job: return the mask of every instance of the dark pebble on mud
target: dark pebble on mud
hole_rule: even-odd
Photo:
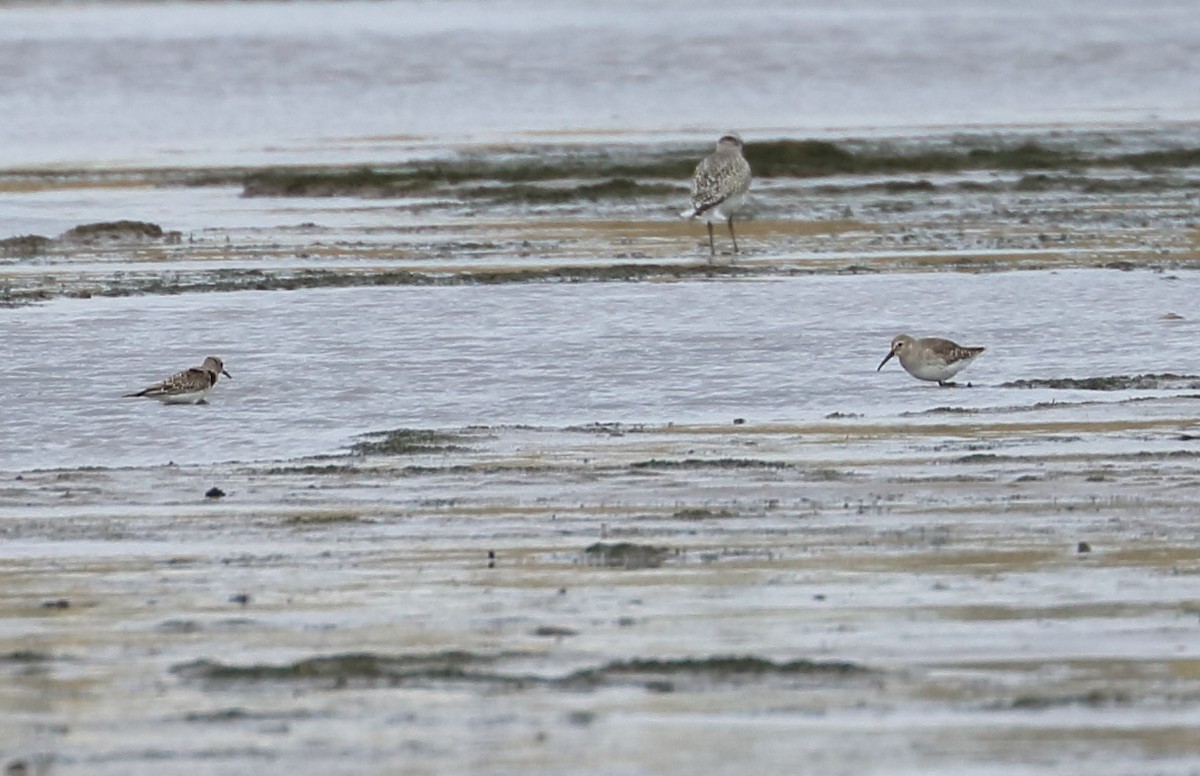
[[[218,487],[214,486],[204,493],[205,497],[211,499],[216,499],[224,497],[226,493]]]
[[[568,722],[573,725],[580,726],[587,726],[593,723],[596,716],[595,712],[583,710],[581,711],[572,711],[567,716]]]
[[[1077,553],[1082,554],[1091,552],[1091,548],[1089,543],[1085,541],[1080,541],[1077,545]]]
[[[558,638],[578,635],[578,631],[569,627],[557,626],[539,626],[533,631],[533,635],[541,637],[547,637]]]

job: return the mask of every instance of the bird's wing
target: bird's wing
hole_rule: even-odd
[[[741,156],[712,155],[702,160],[696,169],[692,184],[691,200],[695,215],[699,215],[719,205],[731,196],[743,192],[748,188],[749,178],[749,166]]]
[[[984,347],[963,347],[952,341],[940,338],[929,338],[925,341],[931,352],[941,357],[949,364],[975,356],[983,352]]]
[[[175,374],[161,382],[147,388],[138,395],[149,396],[179,394],[205,390],[212,386],[212,373],[197,367],[193,367]]]

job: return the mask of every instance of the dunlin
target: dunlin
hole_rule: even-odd
[[[226,371],[220,358],[209,355],[199,367],[193,367],[177,373],[168,378],[141,391],[123,395],[127,397],[142,397],[153,398],[168,404],[198,404],[204,402],[222,374],[228,378],[232,379],[231,375]]]
[[[951,379],[984,351],[985,347],[964,347],[946,339],[930,337],[917,339],[905,334],[900,334],[892,340],[890,351],[877,368],[877,372],[894,356],[898,357],[903,368],[911,375],[921,380],[938,382],[940,386],[953,386]]]
[[[710,264],[715,255],[715,249],[713,237],[713,221],[724,219],[727,224],[733,244],[733,253],[737,254],[738,250],[733,224],[734,215],[743,203],[751,183],[751,169],[742,154],[743,140],[735,133],[727,133],[718,140],[715,152],[701,161],[696,168],[692,182],[691,207],[681,213],[682,217],[692,219],[702,215],[706,223],[710,245]]]

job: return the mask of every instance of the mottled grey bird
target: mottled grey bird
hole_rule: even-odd
[[[153,398],[168,404],[198,404],[203,402],[222,374],[231,379],[231,375],[226,371],[220,358],[209,355],[200,366],[181,371],[162,381],[137,392],[123,395],[126,397],[142,397]]]
[[[742,154],[743,142],[738,134],[730,132],[722,136],[717,142],[715,152],[701,161],[698,165],[693,176],[690,208],[681,213],[682,217],[693,219],[701,215],[705,218],[710,245],[710,264],[715,254],[713,235],[713,221],[722,219],[726,221],[733,243],[733,253],[737,254],[738,250],[733,224],[734,215],[743,203],[751,183],[751,169]]]
[[[984,351],[985,347],[967,347],[961,346],[950,340],[939,338],[923,338],[917,339],[905,334],[899,334],[892,341],[890,351],[877,368],[877,372],[894,356],[898,357],[903,368],[912,376],[924,381],[935,381],[942,386],[953,386],[951,379]]]

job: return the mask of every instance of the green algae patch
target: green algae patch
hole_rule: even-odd
[[[744,154],[754,173],[764,177],[810,177],[850,173],[858,171],[861,161],[859,156],[831,142],[812,140],[779,140],[750,144],[744,150]]]
[[[13,257],[32,257],[44,254],[54,243],[53,239],[40,235],[29,234],[0,239],[0,256]]]
[[[605,181],[569,187],[536,185],[521,183],[502,186],[492,186],[457,190],[458,195],[473,198],[485,198],[497,203],[540,204],[564,204],[574,202],[595,202],[607,200],[635,199],[641,197],[659,197],[671,195],[681,195],[686,191],[683,187],[664,184],[643,184],[629,178],[613,178]]]
[[[463,184],[474,181],[506,184],[516,192],[515,198],[538,196],[531,184],[572,180],[591,180],[597,182],[560,189],[563,197],[588,199],[678,192],[678,187],[638,184],[635,179],[654,178],[688,179],[697,159],[686,159],[679,152],[653,153],[629,163],[618,163],[597,154],[553,156],[534,161],[517,161],[504,157],[473,157],[465,159],[419,163],[409,167],[391,169],[322,167],[275,168],[247,172],[242,179],[243,196],[315,197],[352,196],[371,198],[408,196],[433,192],[466,196],[499,197],[500,191],[491,188],[457,189]]]
[[[225,683],[301,682],[336,688],[352,686],[396,686],[411,683],[425,683],[447,681],[465,681],[518,683],[521,679],[472,670],[495,662],[496,658],[459,651],[448,651],[424,655],[385,656],[373,653],[352,653],[314,657],[280,665],[258,664],[240,666],[202,659],[173,667],[171,672],[185,679]]]
[[[601,668],[580,673],[584,675],[600,674],[608,677],[635,674],[650,674],[667,675],[692,674],[718,678],[773,675],[777,676],[827,674],[842,675],[868,673],[867,669],[854,663],[841,661],[814,661],[805,659],[782,662],[751,656],[718,656],[705,658],[659,659],[636,659],[611,663]]]
[[[738,517],[738,513],[727,509],[712,510],[705,508],[685,508],[675,511],[672,515],[673,518],[683,520],[701,520],[733,518]]]
[[[779,470],[792,468],[791,464],[785,462],[756,459],[727,458],[713,459],[706,459],[688,458],[683,460],[652,459],[634,462],[628,465],[633,469],[728,469],[732,470],[747,469],[758,469]]]
[[[486,198],[504,202],[566,202],[678,194],[708,149],[649,148],[631,151],[617,159],[597,148],[515,158],[510,154],[480,154],[454,159],[420,161],[404,167],[283,167],[247,171],[242,178],[244,196],[316,197],[351,196],[369,198],[400,197],[433,193],[463,198]],[[1032,141],[997,146],[981,145],[954,148],[896,147],[885,144],[840,143],[813,139],[780,139],[749,143],[743,151],[756,176],[764,178],[854,175],[949,173],[967,170],[1078,170],[1087,166],[1126,167],[1142,170],[1195,165],[1196,149],[1164,150],[1151,153],[1104,156],[1071,149],[1058,149]],[[903,190],[933,190],[929,181],[896,184]],[[538,186],[563,181],[586,181],[576,186]],[[503,185],[461,188],[470,182],[490,182]],[[681,181],[679,185],[665,185],[666,180]]]
[[[776,271],[771,267],[722,264],[637,263],[578,266],[485,270],[454,272],[422,272],[402,270],[372,271],[339,271],[312,269],[275,273],[256,269],[238,270],[218,270],[194,279],[156,274],[150,278],[127,277],[106,281],[106,285],[75,292],[75,296],[124,297],[144,295],[172,295],[250,290],[263,291],[282,291],[325,288],[492,285],[527,283],[568,283],[715,278],[770,275]],[[0,285],[0,306],[20,306],[49,300],[60,294],[48,288],[14,290]]]
[[[279,665],[259,664],[237,665],[202,659],[171,667],[171,672],[185,680],[224,684],[301,683],[329,689],[413,686],[470,685],[513,691],[540,687],[572,691],[589,691],[608,686],[636,686],[651,692],[672,692],[680,690],[703,690],[714,685],[744,685],[756,682],[806,682],[847,679],[871,675],[876,672],[853,663],[837,661],[821,662],[804,659],[782,662],[751,656],[722,656],[672,659],[640,658],[615,661],[556,677],[509,673],[494,669],[502,659],[531,655],[482,655],[458,650],[420,655],[383,655],[366,652],[314,657]]]
[[[149,222],[130,220],[118,220],[120,221],[89,223],[76,226],[64,233],[59,239],[64,242],[89,245],[101,242],[134,242],[146,240],[158,240],[164,238],[164,231],[159,225]]]
[[[655,264],[639,263],[590,266],[581,266],[460,272],[441,282],[448,285],[483,285],[534,282],[592,282],[731,277],[772,274],[771,268],[726,264]]]
[[[1009,701],[1003,701],[990,704],[985,708],[989,710],[1008,711],[1012,710],[1027,711],[1042,711],[1055,708],[1074,706],[1096,708],[1131,704],[1132,700],[1128,693],[1097,688],[1076,694],[1050,696],[1038,695],[1020,695]]]
[[[755,174],[764,177],[813,177],[835,175],[897,173],[943,173],[982,169],[1013,170],[1036,169],[1072,169],[1084,166],[1088,160],[1077,152],[1056,150],[1034,142],[998,147],[980,147],[963,150],[919,149],[895,151],[882,147],[853,150],[828,141],[806,140],[778,140],[747,145],[744,153]]]
[[[4,654],[0,654],[0,663],[41,663],[50,661],[54,659],[50,654],[34,650],[17,650]]]
[[[781,662],[753,656],[715,656],[702,658],[658,659],[635,659],[612,662],[600,667],[580,670],[560,680],[558,684],[577,689],[594,689],[609,685],[634,684],[652,692],[674,692],[684,690],[703,690],[716,685],[744,685],[771,681],[773,686],[795,682],[806,684],[823,681],[852,679],[869,676],[875,672],[854,663],[839,661],[820,662],[805,659]]]
[[[360,469],[356,466],[343,464],[330,464],[320,465],[312,464],[308,465],[280,466],[269,468],[261,473],[269,475],[312,475],[321,476],[359,473]]]
[[[599,542],[586,547],[583,554],[586,564],[635,570],[660,567],[670,554],[669,548],[659,546],[638,544],[626,542],[610,543]]]
[[[1125,375],[1085,378],[1050,378],[1024,379],[1002,383],[999,387],[1006,388],[1034,388],[1103,391],[1164,389],[1171,390],[1200,390],[1200,376],[1168,373],[1159,374]]]
[[[353,444],[350,449],[350,454],[359,456],[376,455],[410,455],[431,454],[462,451],[468,449],[457,443],[463,440],[461,435],[425,429],[410,429],[402,428],[388,431],[367,433],[361,436],[359,441]]]
[[[331,524],[336,523],[355,522],[361,519],[361,513],[356,511],[316,511],[287,515],[282,518],[283,524],[298,526]]]
[[[275,196],[280,197],[318,197],[351,196],[374,198],[405,196],[431,190],[437,179],[409,173],[388,172],[365,168],[349,170],[339,169],[305,169],[277,168],[253,172],[246,175],[243,181],[243,197]]]

